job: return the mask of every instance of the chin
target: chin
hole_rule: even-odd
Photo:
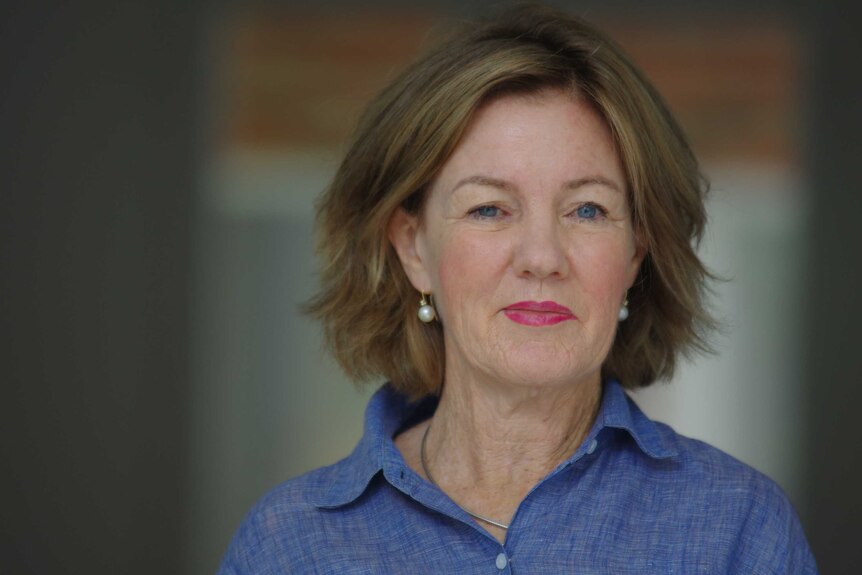
[[[576,384],[583,381],[589,381],[599,376],[599,369],[592,366],[581,366],[575,365],[571,362],[561,362],[559,352],[553,354],[531,353],[506,362],[505,379],[517,385],[524,385],[535,388],[557,388]]]

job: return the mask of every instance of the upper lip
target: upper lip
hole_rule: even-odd
[[[570,309],[553,301],[543,301],[539,302],[535,301],[522,301],[510,305],[503,309],[508,310],[516,310],[540,312],[550,312],[570,315],[574,315]]]

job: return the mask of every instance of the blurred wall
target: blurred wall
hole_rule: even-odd
[[[806,496],[807,532],[823,573],[856,573],[862,563],[862,445],[859,411],[862,406],[862,361],[860,329],[862,322],[862,181],[859,176],[862,153],[862,82],[859,63],[862,52],[862,38],[857,27],[862,18],[860,5],[845,1],[820,4],[814,12],[809,68],[810,103],[806,113],[809,127],[806,145],[812,201],[807,216],[809,235],[806,296],[802,312],[805,318],[806,402],[810,431],[805,461],[809,485]]]
[[[191,207],[196,176],[196,62],[201,14],[193,2],[12,2],[4,2],[0,17],[2,84],[0,91],[0,440],[0,570],[3,574],[121,573],[180,573],[185,550],[187,477],[188,351],[188,299]]]

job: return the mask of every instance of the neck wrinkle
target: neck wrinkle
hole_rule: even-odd
[[[517,397],[475,387],[447,386],[431,423],[427,446],[428,461],[436,480],[443,486],[448,484],[454,488],[471,485],[475,489],[483,489],[526,492],[575,452],[589,432],[598,411],[601,392],[600,380],[597,376],[594,381],[584,382],[567,389],[550,391],[531,391]]]

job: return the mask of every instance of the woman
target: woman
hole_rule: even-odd
[[[648,419],[623,392],[671,376],[679,353],[702,348],[711,323],[701,304],[707,273],[693,249],[703,232],[705,187],[685,138],[656,93],[611,41],[580,20],[532,6],[461,33],[414,64],[372,103],[318,213],[324,287],[310,308],[322,320],[333,352],[346,371],[357,380],[383,376],[390,380],[369,402],[364,437],[348,459],[280,485],[257,505],[238,532],[223,562],[221,573],[816,573],[816,568],[795,513],[776,484],[727,455]]]

